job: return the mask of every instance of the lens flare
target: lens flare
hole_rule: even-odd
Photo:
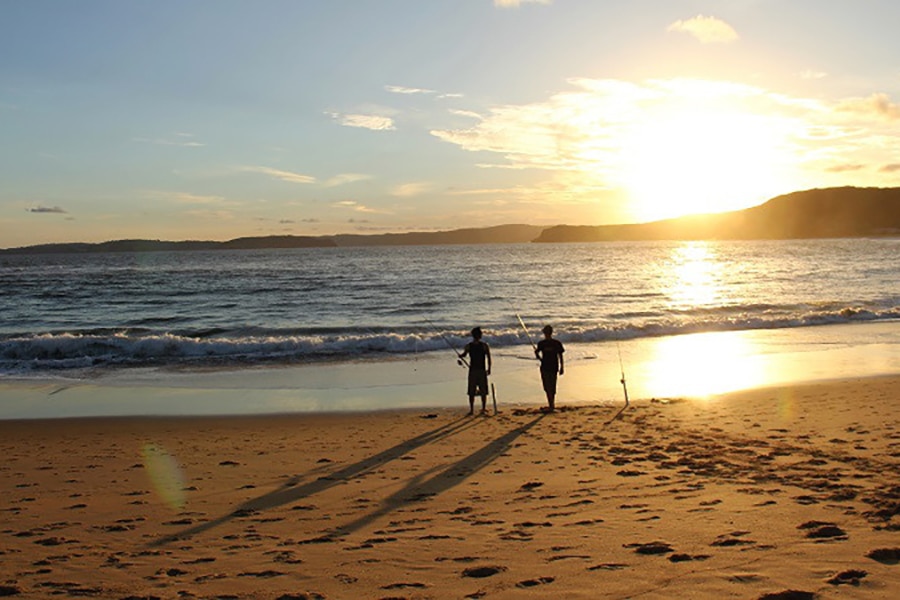
[[[184,508],[185,503],[184,480],[182,471],[176,459],[164,449],[157,445],[148,443],[142,447],[141,452],[145,469],[151,481],[155,491],[165,504],[174,510],[180,510]]]

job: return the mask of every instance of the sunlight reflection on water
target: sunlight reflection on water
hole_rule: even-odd
[[[679,390],[681,394],[699,397],[722,392],[758,386],[767,383],[770,377],[759,360],[756,346],[740,333],[725,335],[709,333],[662,338],[653,345],[647,366],[648,380],[646,384],[650,389]]]

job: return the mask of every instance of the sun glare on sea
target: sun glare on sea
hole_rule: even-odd
[[[668,282],[667,291],[670,306],[676,310],[689,310],[703,306],[712,305],[721,300],[724,291],[721,282],[723,264],[717,259],[714,247],[703,241],[686,242],[673,248],[669,261],[662,266],[668,274],[663,279]]]
[[[692,397],[702,397],[759,386],[766,382],[766,371],[753,354],[755,348],[738,332],[714,332],[675,336],[663,338],[655,346],[655,353],[650,358],[646,376],[648,388],[656,393],[686,395]]]
[[[626,189],[631,199],[633,219],[638,223],[692,214],[713,213],[741,209],[758,204],[792,187],[785,169],[791,162],[787,152],[787,130],[776,120],[725,106],[679,106],[654,111],[623,134],[619,170],[620,185]]]

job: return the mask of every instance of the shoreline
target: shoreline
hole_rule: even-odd
[[[320,412],[363,412],[386,409],[435,409],[467,406],[464,393],[466,372],[447,350],[379,360],[238,369],[208,370],[127,369],[110,371],[89,379],[55,378],[0,378],[0,420],[83,416],[305,414]],[[900,374],[900,321],[800,328],[701,333],[613,342],[567,344],[566,373],[560,380],[559,405],[617,405],[623,403],[622,369],[632,401],[674,397],[702,397],[745,389],[847,378]],[[500,406],[541,406],[545,401],[530,346],[495,348],[492,381]]]
[[[620,405],[576,405],[545,415],[534,405],[503,407],[496,417],[465,417],[462,409],[395,409],[366,413],[317,413],[219,416],[113,417],[0,422],[0,486],[9,491],[0,504],[0,584],[26,597],[49,598],[62,594],[122,599],[129,597],[270,599],[370,597],[515,599],[531,594],[570,598],[763,598],[794,591],[790,598],[890,598],[900,584],[900,509],[900,416],[896,412],[900,375],[768,387],[710,396],[637,402],[615,419]]]

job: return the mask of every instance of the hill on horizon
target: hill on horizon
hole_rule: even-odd
[[[894,236],[900,235],[900,188],[872,188],[841,187],[800,191],[778,196],[758,206],[731,212],[688,216],[646,223],[590,226],[560,225],[550,227],[516,224],[427,232],[309,236],[280,235],[238,238],[224,242],[206,241],[117,240],[98,243],[53,243],[0,250],[0,254],[28,254],[224,250],[283,248],[348,247],[371,247],[378,246],[580,242],[727,239],[780,239]]]
[[[535,241],[541,243],[564,242],[685,240],[792,239],[891,236],[900,235],[900,188],[873,188],[842,187],[806,190],[778,196],[758,206],[731,212],[687,216],[641,224],[586,226],[562,225],[545,229]]]

